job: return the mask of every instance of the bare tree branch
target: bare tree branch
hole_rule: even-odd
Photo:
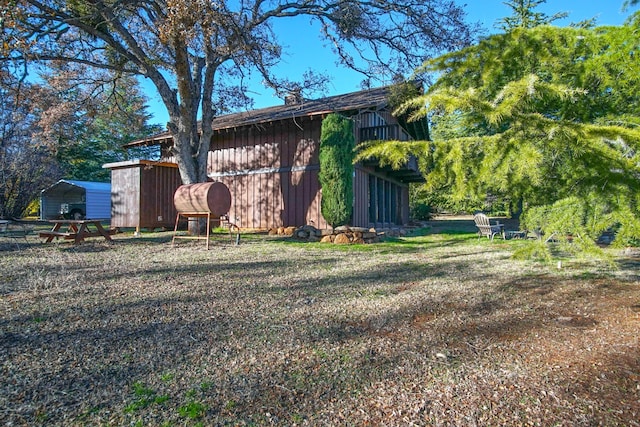
[[[277,92],[318,87],[326,82],[326,77],[308,72],[302,84],[274,75],[272,68],[280,62],[283,48],[271,25],[277,20],[305,17],[319,24],[321,36],[331,44],[338,62],[361,73],[370,80],[387,80],[399,74],[408,74],[428,57],[471,43],[475,28],[465,23],[463,10],[451,0],[374,0],[364,2],[352,0],[305,0],[297,2],[274,0],[243,0],[231,2],[222,0],[0,0],[0,24],[3,28],[0,61],[17,63],[65,61],[108,71],[115,75],[138,75],[150,79],[157,89],[169,115],[167,127],[172,135],[183,182],[205,181],[208,136],[200,137],[197,122],[199,115],[208,123],[224,106],[213,103],[225,92],[229,77],[236,76],[240,88],[244,77],[256,71],[266,84]],[[245,92],[237,98],[245,99]]]

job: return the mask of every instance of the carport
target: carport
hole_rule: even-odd
[[[40,219],[44,220],[57,219],[63,216],[67,218],[76,219],[86,218],[91,219],[110,219],[111,215],[111,183],[70,180],[61,180],[47,188],[42,190],[40,200]]]

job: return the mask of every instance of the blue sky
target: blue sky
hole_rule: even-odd
[[[283,26],[276,29],[286,53],[277,71],[290,80],[301,79],[304,72],[310,69],[330,75],[332,80],[328,86],[326,95],[335,95],[359,90],[363,76],[357,73],[337,66],[329,48],[319,38],[319,34],[304,22],[286,22]],[[631,13],[622,11],[623,0],[549,0],[536,10],[552,15],[558,12],[568,12],[568,18],[556,22],[557,25],[567,25],[596,17],[598,25],[621,25]],[[458,0],[458,4],[466,4],[465,8],[469,22],[480,22],[488,33],[496,32],[495,24],[500,18],[511,15],[511,10],[500,0]],[[144,88],[149,98],[149,111],[153,116],[151,122],[165,125],[168,118],[166,112],[153,87],[145,83]],[[257,82],[252,87],[252,96],[255,100],[254,107],[260,108],[282,104],[282,100],[276,97],[270,89],[265,88]]]

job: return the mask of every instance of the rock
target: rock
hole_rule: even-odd
[[[317,228],[311,225],[305,225],[300,228],[310,234],[315,234],[315,233],[317,230]]]
[[[347,244],[351,243],[351,241],[348,236],[348,235],[344,233],[339,233],[341,234],[336,235],[333,241],[333,243],[338,244]]]

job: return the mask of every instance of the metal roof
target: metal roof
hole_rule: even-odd
[[[105,192],[110,193],[111,189],[111,184],[109,183],[86,181],[72,180],[68,180],[62,179],[57,182],[51,186],[47,188],[42,190],[43,193],[57,187],[63,187],[67,186],[79,187],[91,192]]]

